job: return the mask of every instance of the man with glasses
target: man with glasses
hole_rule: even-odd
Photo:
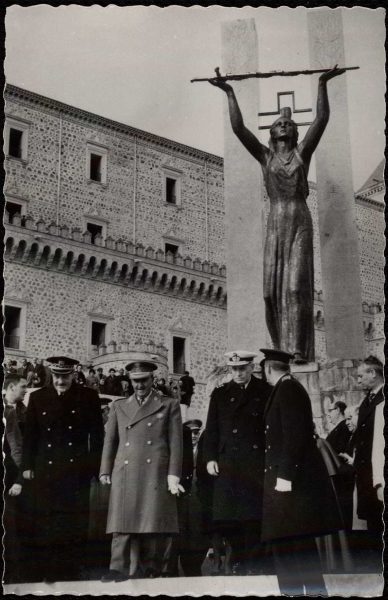
[[[129,398],[118,399],[112,403],[107,424],[100,471],[100,482],[104,485],[111,485],[111,489],[106,532],[113,533],[109,571],[102,577],[102,582],[123,581],[130,578],[159,576],[163,569],[163,561],[168,536],[179,533],[176,498],[184,490],[180,483],[182,463],[182,425],[179,401],[164,395],[153,389],[153,374],[158,366],[151,361],[142,360],[129,363],[126,368],[129,372],[134,392]]]
[[[334,451],[338,454],[344,452],[346,450],[351,434],[346,424],[345,413],[347,406],[343,401],[336,401],[329,409],[329,418],[334,428],[329,433],[326,439]]]

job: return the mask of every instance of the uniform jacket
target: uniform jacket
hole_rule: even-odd
[[[266,444],[262,537],[263,541],[306,535],[318,535],[340,528],[342,524],[340,518],[332,485],[325,465],[317,447],[314,435],[312,411],[309,397],[304,387],[295,379],[286,373],[277,383],[273,390],[265,411],[265,430]],[[277,477],[292,481],[292,492],[277,492],[275,488]]]
[[[23,444],[22,471],[33,470],[35,474],[32,487],[36,494],[34,506],[35,522],[35,542],[46,549],[45,564],[52,556],[52,547],[58,544],[68,543],[80,548],[87,535],[90,487],[91,478],[98,475],[98,469],[101,456],[104,432],[99,398],[96,391],[73,384],[63,396],[59,396],[53,386],[43,387],[30,395],[26,417]]]
[[[376,502],[376,491],[373,487],[372,454],[375,413],[376,407],[384,401],[383,390],[381,387],[370,404],[369,399],[369,393],[360,406],[357,427],[354,435],[355,451],[354,467],[356,475],[357,493],[357,511],[359,518],[367,519],[372,507]]]
[[[117,532],[126,533],[171,533],[178,532],[176,499],[167,489],[167,474],[181,476],[182,460],[182,425],[180,409],[178,401],[152,390],[147,400],[139,407],[135,395],[122,399],[118,399],[112,403],[107,424],[101,464],[100,474],[109,474],[112,478],[107,527],[107,533]]]
[[[101,454],[104,432],[99,398],[96,392],[88,388],[78,386],[73,383],[70,388],[63,396],[59,396],[53,386],[42,388],[31,394],[29,400],[26,417],[23,450],[23,470],[34,470],[36,478],[53,479],[59,479],[66,473],[67,477],[81,478],[86,481],[90,480],[92,476],[97,476]]]
[[[265,405],[271,389],[267,383],[252,376],[247,388],[243,390],[234,381],[230,381],[216,388],[211,396],[204,439],[204,462],[218,461],[220,474],[214,478],[213,501],[213,519],[219,521],[259,520],[261,516],[261,507],[264,461],[264,432],[263,417]]]
[[[326,440],[337,454],[341,453],[346,452],[347,445],[351,436],[351,433],[348,428],[345,420],[343,420],[335,426],[330,432],[327,436]]]

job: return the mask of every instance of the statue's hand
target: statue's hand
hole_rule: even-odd
[[[214,86],[219,88],[225,92],[233,91],[233,89],[231,85],[220,79],[221,75],[218,66],[215,70],[217,76],[214,78],[209,79],[209,82]]]
[[[338,69],[336,64],[332,69],[326,72],[321,74],[319,78],[320,81],[326,82],[335,77],[342,74],[347,70],[345,69]]]

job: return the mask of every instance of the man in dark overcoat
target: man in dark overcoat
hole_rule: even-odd
[[[326,441],[330,444],[331,448],[338,454],[345,452],[351,435],[346,423],[345,416],[345,412],[347,405],[341,401],[336,401],[329,409],[331,422],[334,426],[326,437]]]
[[[120,581],[130,578],[159,576],[163,567],[167,537],[179,533],[176,498],[184,489],[180,484],[182,461],[182,424],[180,408],[178,400],[165,396],[153,389],[153,373],[157,367],[155,363],[145,360],[130,363],[126,368],[130,373],[134,394],[128,398],[118,399],[112,403],[106,429],[100,472],[100,482],[111,487],[107,526],[107,533],[113,533],[109,571],[102,578],[103,582]]]
[[[244,351],[226,353],[232,376],[232,380],[216,388],[211,394],[204,439],[204,458],[207,463],[208,473],[214,477],[213,500],[213,521],[220,534],[228,539],[232,548],[232,560],[235,566],[233,572],[240,574],[257,571],[260,567],[259,563],[262,551],[260,543],[265,444],[263,418],[265,405],[271,389],[267,382],[258,379],[252,375],[255,353]]]
[[[357,497],[357,513],[359,518],[367,520],[370,550],[377,552],[377,556],[382,554],[382,537],[383,529],[382,512],[383,504],[379,501],[377,491],[373,484],[372,454],[374,431],[374,426],[376,407],[384,401],[383,390],[383,365],[377,357],[369,356],[358,366],[358,384],[366,390],[367,394],[360,406],[359,410],[357,427],[354,434],[354,442],[355,452],[353,465],[355,470]]]
[[[79,362],[67,357],[49,357],[49,361],[54,385],[37,390],[30,395],[26,418],[23,446],[22,468],[24,479],[34,479],[36,495],[36,550],[35,563],[38,577],[49,581],[78,579],[80,567],[85,559],[88,525],[90,481],[93,476],[97,477],[103,442],[104,431],[98,395],[94,390],[76,385],[73,381],[74,366]]]
[[[328,473],[315,441],[311,402],[305,388],[289,374],[289,365],[291,355],[283,351],[262,349],[265,359],[265,371],[268,382],[274,386],[265,411],[265,466],[262,541],[270,543],[281,593],[292,595],[327,595],[318,554],[315,537],[341,528],[341,521]]]

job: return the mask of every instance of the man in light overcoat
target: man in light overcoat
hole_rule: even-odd
[[[182,425],[179,401],[164,395],[152,388],[153,372],[158,366],[150,361],[138,361],[127,365],[135,393],[128,398],[120,399],[112,403],[107,424],[100,471],[100,482],[105,485],[111,485],[111,489],[106,532],[113,533],[110,568],[101,581],[122,581],[129,578],[160,576],[163,566],[161,562],[167,537],[179,532],[178,525],[176,497],[184,488],[179,484],[182,464]]]

